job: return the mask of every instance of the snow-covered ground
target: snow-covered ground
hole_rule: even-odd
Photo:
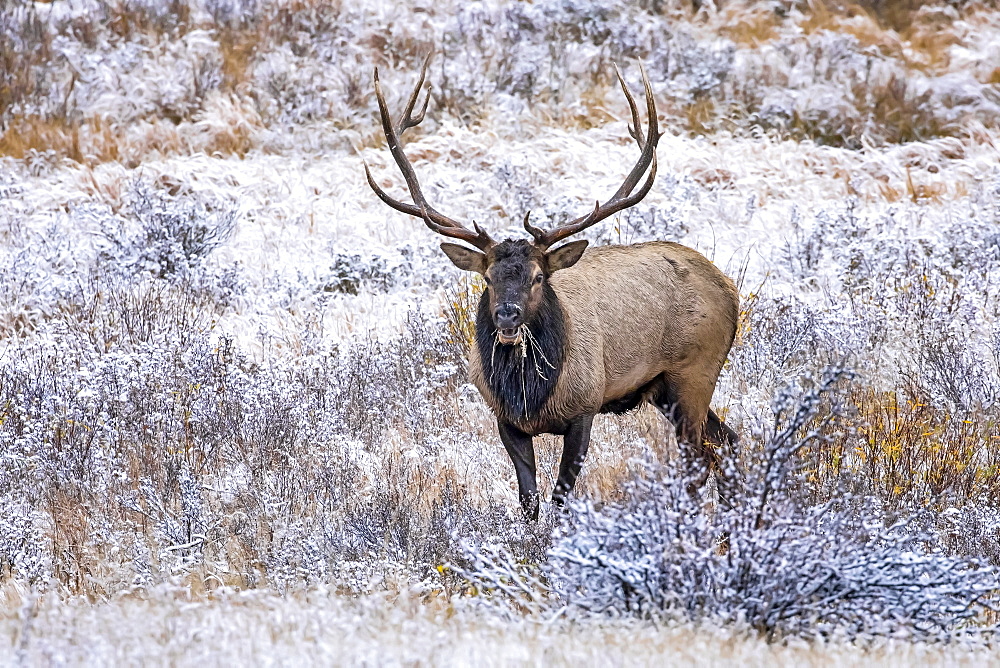
[[[773,402],[791,393],[806,396],[829,366],[855,373],[802,429],[825,428],[822,445],[802,453],[805,506],[843,498],[869,499],[886,527],[915,510],[928,553],[994,565],[1000,557],[995,423],[1000,414],[1000,13],[987,3],[799,3],[708,3],[696,14],[686,2],[408,2],[58,0],[12,4],[0,17],[0,376],[0,620],[15,661],[64,662],[333,659],[342,645],[352,662],[565,660],[655,661],[659,652],[705,661],[855,661],[855,645],[771,646],[745,636],[592,618],[578,626],[495,618],[443,600],[469,592],[438,566],[470,559],[470,545],[498,541],[531,563],[545,563],[559,519],[536,529],[519,524],[514,479],[488,410],[465,378],[462,327],[469,322],[468,283],[437,249],[440,240],[422,224],[382,205],[365,183],[363,160],[386,191],[402,198],[405,185],[380,136],[371,77],[376,65],[392,111],[402,108],[425,53],[433,49],[431,109],[404,144],[430,202],[455,219],[483,224],[494,237],[521,236],[524,213],[543,227],[580,214],[615,191],[637,157],[612,60],[638,92],[638,59],[646,63],[660,115],[657,183],[643,202],[582,234],[596,244],[668,239],[697,248],[737,281],[743,298],[743,325],[713,402],[748,443],[742,457],[752,463],[780,431]],[[595,505],[627,503],[626,482],[642,476],[649,450],[663,453],[667,429],[652,411],[601,419],[576,497]],[[955,661],[923,645],[891,645],[867,658]],[[542,490],[550,490],[559,444],[542,438],[539,467]],[[189,602],[164,588],[167,581],[194,591]],[[434,593],[427,609],[410,597],[413,588]],[[118,617],[146,619],[141,628],[113,627]],[[381,594],[405,591],[402,612]],[[364,594],[351,602],[314,587]]]

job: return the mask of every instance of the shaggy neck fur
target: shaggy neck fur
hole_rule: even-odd
[[[564,361],[565,324],[563,312],[555,293],[547,283],[543,287],[543,300],[533,320],[524,324],[528,331],[522,334],[522,342],[514,345],[503,345],[498,342],[496,328],[490,313],[488,294],[484,293],[479,303],[476,325],[476,339],[483,375],[498,407],[498,416],[511,423],[536,417],[556,386]]]

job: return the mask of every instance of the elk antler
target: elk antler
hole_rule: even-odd
[[[419,113],[415,118],[412,113],[424,83],[431,56],[429,53],[423,64],[419,79],[397,124],[392,123],[381,88],[377,68],[374,73],[374,85],[383,129],[389,149],[405,180],[414,204],[409,204],[390,197],[376,184],[366,162],[365,171],[369,185],[381,200],[398,211],[421,218],[430,229],[440,234],[465,241],[485,252],[495,243],[484,229],[474,222],[474,232],[454,220],[443,215],[433,208],[424,197],[414,170],[403,151],[399,138],[404,131],[419,124],[423,120],[430,98],[429,90]]]
[[[553,244],[641,201],[651,189],[656,173],[657,166],[655,152],[661,134],[658,130],[655,103],[649,81],[644,68],[639,64],[644,86],[648,119],[648,127],[646,137],[639,134],[639,113],[634,99],[615,64],[616,74],[631,110],[632,122],[629,126],[629,133],[636,141],[641,151],[640,158],[617,192],[604,204],[597,202],[593,211],[562,226],[548,231],[535,227],[529,223],[526,215],[523,226],[535,238],[535,245],[544,250]],[[651,170],[646,180],[639,190],[632,192],[647,169]]]

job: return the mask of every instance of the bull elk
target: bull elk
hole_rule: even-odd
[[[471,229],[437,211],[426,201],[414,170],[403,151],[399,136],[422,121],[429,101],[429,91],[418,114],[413,115],[429,65],[429,56],[399,120],[392,122],[375,69],[374,85],[382,126],[389,149],[406,182],[413,204],[394,199],[379,187],[365,163],[367,182],[384,203],[396,210],[419,218],[433,231],[477,248],[443,242],[441,249],[458,268],[483,275],[486,286],[477,308],[475,341],[470,352],[470,377],[497,418],[499,435],[515,467],[522,509],[528,518],[537,519],[539,509],[533,437],[546,432],[565,437],[553,502],[562,505],[580,473],[589,445],[593,420],[597,414],[626,412],[648,400],[672,422],[688,462],[698,467],[694,487],[700,486],[718,463],[715,447],[735,443],[736,435],[710,408],[710,401],[736,332],[739,296],[733,282],[699,252],[676,243],[662,241],[588,248],[586,239],[553,245],[641,201],[655,183],[658,130],[655,103],[646,72],[642,70],[648,126],[642,135],[637,104],[616,66],[617,77],[632,112],[629,131],[641,151],[637,162],[613,197],[581,217],[549,231],[533,226],[525,214],[523,225],[532,238],[496,241],[475,221]]]

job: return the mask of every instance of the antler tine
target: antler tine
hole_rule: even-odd
[[[524,217],[523,223],[524,229],[532,235],[536,241],[536,243],[544,239],[545,231],[530,224],[529,220],[531,212],[529,210]]]
[[[631,92],[628,88],[623,78],[617,63],[613,63],[619,83],[629,105],[632,119],[632,123],[628,125],[628,130],[631,137],[637,141],[641,151],[645,143],[638,131],[640,123],[640,116],[633,96]]]
[[[388,147],[406,183],[414,204],[405,203],[390,196],[382,190],[375,181],[368,166],[364,163],[367,181],[372,189],[383,202],[400,212],[421,218],[429,228],[440,234],[469,242],[484,251],[495,243],[477,224],[474,232],[452,219],[435,210],[425,199],[414,169],[403,151],[399,138],[406,129],[416,126],[423,120],[429,101],[429,92],[417,117],[413,117],[412,113],[424,83],[431,57],[429,53],[423,64],[418,82],[411,94],[398,123],[393,125],[379,80],[378,67],[374,71],[374,85],[381,123]]]
[[[420,92],[425,80],[427,70],[431,59],[432,53],[428,53],[423,63],[418,81],[409,99],[398,124],[396,128],[397,133],[400,137],[404,131],[409,128],[414,127],[423,121],[430,99],[430,86],[428,86],[426,95],[421,110],[416,118],[412,118],[412,112]]]
[[[655,102],[648,77],[640,62],[640,69],[643,81],[648,121],[646,137],[638,134],[639,115],[634,99],[618,71],[618,77],[630,106],[634,128],[630,127],[630,134],[640,146],[641,152],[639,159],[623,183],[611,198],[603,204],[598,203],[590,213],[552,230],[543,232],[535,228],[541,234],[528,230],[535,237],[537,246],[545,248],[594,224],[617,212],[636,204],[644,198],[651,188],[655,179],[657,167],[655,151],[661,134],[658,129]],[[647,168],[649,172],[645,182],[639,189],[635,190]]]
[[[633,190],[644,172],[651,163],[655,166],[655,149],[661,135],[658,130],[655,102],[651,86],[644,67],[640,61],[639,65],[643,83],[647,106],[648,123],[647,134],[643,142],[638,140],[642,152],[638,162],[623,184],[615,194],[611,200],[627,195]],[[634,108],[634,101],[629,101],[633,109],[633,116],[637,117]],[[631,206],[639,201],[642,197],[627,205]],[[635,131],[638,135],[638,126]]]

